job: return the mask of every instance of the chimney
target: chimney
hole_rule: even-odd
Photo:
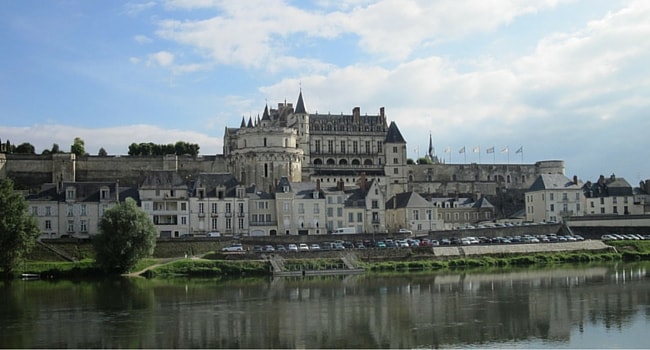
[[[397,195],[393,196],[393,209],[396,209],[397,207],[397,201],[396,196]]]
[[[578,179],[576,175],[573,176],[573,181],[574,185],[578,185]]]
[[[598,184],[602,184],[600,185],[604,184],[605,179],[603,175],[600,175],[598,182]]]
[[[366,176],[365,172],[361,172],[360,175],[360,186],[361,190],[365,192],[366,190]]]
[[[316,182],[316,191],[319,192],[321,191],[321,188],[320,179],[317,179]]]
[[[341,179],[340,181],[337,181],[337,190],[342,191],[344,188],[344,183]]]
[[[380,116],[382,121],[384,120],[385,116],[385,111],[384,107],[380,107]]]

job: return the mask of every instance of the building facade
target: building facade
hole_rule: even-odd
[[[581,216],[584,211],[585,205],[585,201],[581,185],[576,177],[572,180],[561,174],[543,174],[538,176],[534,183],[525,194],[526,221],[531,222],[562,222],[564,217],[577,216]]]

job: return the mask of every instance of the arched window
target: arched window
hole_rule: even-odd
[[[351,163],[353,165],[360,165],[360,161],[357,159],[353,159]]]
[[[330,159],[327,160],[327,165],[334,165],[336,164],[335,160],[330,158]]]
[[[320,165],[322,164],[322,160],[319,158],[315,159],[314,158],[313,164],[316,165]]]
[[[373,165],[373,163],[371,159],[368,159],[364,160],[364,165]]]
[[[339,161],[339,165],[347,165],[347,161],[346,159],[342,159]]]

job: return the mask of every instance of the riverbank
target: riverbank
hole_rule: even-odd
[[[338,271],[342,274],[349,272],[351,265],[354,270],[362,269],[368,272],[399,271],[403,272],[482,267],[498,267],[557,264],[582,262],[650,260],[650,241],[632,241],[604,243],[595,239],[582,242],[574,242],[547,244],[492,245],[478,246],[424,247],[401,249],[378,249],[342,252],[334,252],[288,253],[281,256],[284,265],[288,271]],[[260,254],[226,254],[219,252],[212,252],[205,254],[186,258],[164,259],[143,259],[129,275],[161,278],[181,276],[219,277],[268,276],[275,274],[271,256]],[[92,260],[86,259],[78,262],[28,262],[20,269],[20,273],[38,274],[44,278],[85,278],[102,276],[102,272],[94,267]]]

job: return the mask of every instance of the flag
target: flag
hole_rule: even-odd
[[[494,153],[494,146],[486,149],[486,153]]]
[[[463,146],[459,151],[459,153],[465,153],[465,146]]]
[[[474,153],[480,153],[480,147],[474,147],[473,150]]]
[[[508,153],[508,146],[507,146],[501,150],[501,153]]]
[[[446,147],[444,150],[444,153],[450,153],[450,147]]]
[[[523,146],[520,146],[519,149],[516,150],[516,153],[522,153],[523,151]]]

